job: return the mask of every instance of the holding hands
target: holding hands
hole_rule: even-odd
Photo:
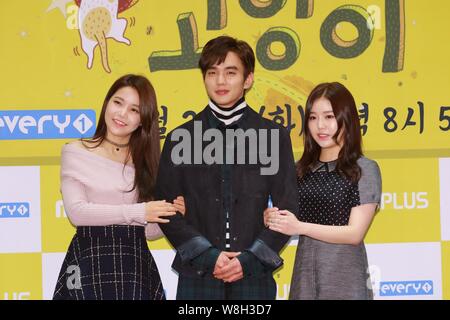
[[[241,252],[230,252],[222,251],[219,256],[216,263],[213,273],[214,277],[225,282],[233,282],[239,280],[243,277],[243,270],[239,260],[238,261],[237,257]]]
[[[173,202],[175,209],[179,212],[184,216],[185,214],[185,206],[184,197],[182,196],[178,196]]]
[[[280,210],[275,207],[271,208],[267,208],[264,212],[264,222],[265,226],[274,231],[282,233],[288,235],[297,235],[301,234],[302,222],[299,221],[294,214],[287,210]]]
[[[154,201],[150,201],[145,203],[145,211],[146,209],[145,217],[145,221],[153,223],[167,223],[171,221],[162,217],[164,217],[176,215],[177,211],[184,215],[185,213],[185,205],[183,196],[178,196],[173,202],[173,204],[164,200]]]

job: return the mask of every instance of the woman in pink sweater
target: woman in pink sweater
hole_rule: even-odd
[[[159,119],[155,92],[150,82],[144,77],[136,75],[125,75],[117,80],[109,90],[105,98],[94,137],[73,142],[63,146],[61,160],[61,189],[65,210],[71,222],[78,229],[71,242],[60,272],[54,294],[54,299],[106,299],[110,300],[125,299],[143,299],[160,300],[165,298],[159,272],[147,244],[146,239],[153,239],[163,236],[157,224],[170,222],[165,217],[180,213],[184,214],[184,201],[182,197],[160,201],[153,201],[153,193],[160,156]]]

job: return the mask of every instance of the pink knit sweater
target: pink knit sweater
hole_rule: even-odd
[[[76,226],[102,226],[115,224],[124,225],[145,225],[145,203],[136,203],[137,191],[126,192],[132,188],[135,171],[133,166],[123,164],[109,159],[73,144],[67,144],[62,148],[61,163],[61,189],[65,211],[72,224]],[[163,235],[157,223],[148,223],[145,227],[147,239],[156,239]]]

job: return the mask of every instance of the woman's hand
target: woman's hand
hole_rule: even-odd
[[[271,230],[282,233],[288,235],[297,235],[301,234],[301,226],[302,222],[299,221],[294,214],[287,210],[279,210],[281,211],[270,212],[268,215],[268,225]]]
[[[171,220],[161,218],[164,217],[171,216],[176,214],[177,209],[174,204],[169,203],[164,200],[158,201],[151,201],[145,203],[145,211],[146,209],[145,218],[146,222],[159,223],[167,223]]]
[[[173,202],[176,209],[178,211],[184,216],[186,211],[185,206],[184,197],[182,196],[178,196]]]

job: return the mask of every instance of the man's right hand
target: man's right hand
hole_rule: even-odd
[[[276,207],[272,207],[274,208],[267,208],[264,212],[264,225],[267,227],[269,227],[269,219],[270,219],[272,214],[279,211],[280,210]]]
[[[221,270],[230,263],[232,262],[233,258],[234,258],[240,254],[242,252],[230,252],[222,251],[219,256],[216,263],[213,273],[213,275],[219,274],[223,271]]]

